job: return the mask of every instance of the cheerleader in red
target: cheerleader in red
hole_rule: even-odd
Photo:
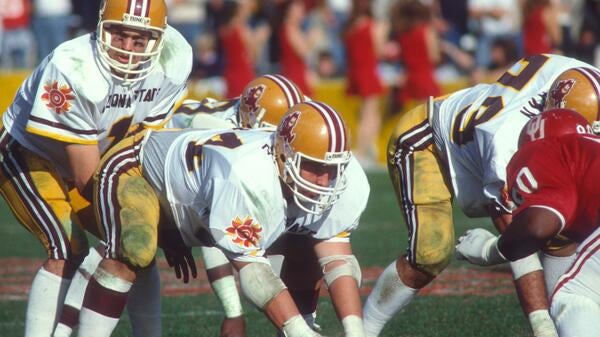
[[[361,98],[357,139],[356,147],[354,153],[365,168],[375,165],[377,158],[377,152],[376,139],[380,131],[381,119],[378,105],[380,96],[384,90],[378,71],[378,56],[382,48],[385,32],[382,25],[377,24],[372,17],[370,0],[354,0],[351,14],[344,30],[344,42],[346,51],[347,71],[347,94],[356,95]]]
[[[262,24],[258,26],[253,30],[248,26],[248,21],[255,8],[255,0],[241,0],[239,1],[226,1],[225,15],[226,19],[226,23],[219,30],[219,35],[221,46],[222,54],[224,58],[224,66],[222,75],[225,81],[227,88],[226,98],[231,98],[239,96],[246,84],[255,78],[254,64],[270,33],[270,28],[266,25]]]
[[[302,31],[301,26],[305,13],[304,3],[299,0],[289,0],[284,3],[281,12],[283,21],[279,29],[280,58],[281,74],[297,84],[301,91],[308,96],[312,96],[311,86],[308,79],[309,75],[305,59],[310,53],[310,44]]]
[[[523,40],[525,56],[543,53],[549,53],[553,52],[553,47],[560,45],[561,35],[560,25],[557,20],[558,14],[556,9],[550,0],[529,0],[525,2],[524,11]]]
[[[244,42],[245,27],[242,25],[227,25],[220,30],[221,45],[224,58],[224,64],[223,75],[227,89],[226,98],[232,98],[240,95],[245,85],[253,79],[255,75],[253,64],[250,53],[247,48]]]
[[[418,1],[414,0],[405,3],[399,6],[399,12],[398,40],[401,51],[401,60],[405,69],[405,83],[401,88],[398,97],[398,102],[403,105],[412,100],[421,101],[425,100],[430,96],[438,96],[442,93],[434,74],[435,68],[441,57],[439,38],[436,33],[431,22],[431,13],[429,8]]]

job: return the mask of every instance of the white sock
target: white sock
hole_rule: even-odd
[[[161,330],[161,309],[160,286],[160,281],[158,269],[155,262],[152,266],[137,273],[136,279],[130,291],[127,302],[127,309],[131,323],[132,333],[133,337],[160,337],[162,333]]]
[[[110,273],[99,266],[95,272],[87,287],[79,317],[79,324],[78,337],[110,337],[119,321],[120,316],[126,305],[126,298],[132,286],[132,283]]]
[[[41,266],[33,281],[29,294],[26,316],[25,329],[25,337],[46,337],[51,335],[59,315],[65,295],[69,286],[70,281],[47,271]]]
[[[87,308],[83,307],[80,313],[80,322],[78,332],[78,337],[109,337],[117,326],[119,319],[103,315]]]
[[[90,249],[88,254],[84,259],[78,268],[72,280],[65,298],[65,310],[70,310],[78,313],[81,309],[83,299],[87,285],[91,276],[97,268],[102,258],[98,252],[94,249]],[[71,336],[73,328],[76,328],[76,323],[69,323],[65,322],[65,318],[61,317],[54,331],[53,337],[67,337]]]
[[[365,304],[363,311],[363,319],[365,331],[367,337],[374,337],[378,336],[387,321],[388,321],[400,310],[410,303],[419,290],[411,288],[403,284],[396,270],[396,263],[394,260],[383,272],[379,277]]]

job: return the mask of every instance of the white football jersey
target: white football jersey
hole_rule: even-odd
[[[318,239],[346,238],[357,225],[359,216],[366,206],[369,190],[365,174],[354,159],[347,169],[348,187],[336,204],[322,216],[313,217],[298,209],[293,202],[287,203],[283,195],[277,167],[272,154],[272,132],[265,130],[166,130],[152,132],[143,145],[143,159],[144,175],[158,193],[163,209],[167,211],[178,227],[187,246],[201,246],[205,242],[201,236],[209,232],[216,243],[229,257],[241,261],[265,261],[264,253],[287,229],[297,233],[309,234]]]
[[[494,205],[508,211],[503,205],[501,195],[506,179],[506,166],[518,147],[518,139],[521,129],[528,120],[542,111],[545,97],[554,79],[564,71],[573,67],[593,67],[588,64],[571,58],[549,54],[529,57],[521,60],[511,67],[497,82],[490,84],[480,84],[435,100],[429,114],[430,122],[434,131],[434,139],[437,150],[448,169],[456,201],[465,214],[472,217],[488,215],[488,205]]]
[[[240,101],[238,97],[230,100],[221,101],[211,98],[206,98],[201,101],[193,100],[185,100],[181,106],[177,110],[166,126],[168,128],[191,128],[189,127],[204,128],[202,125],[194,125],[194,119],[199,113],[206,114],[224,121],[229,124],[231,128],[240,127],[241,122],[240,121],[238,112]]]
[[[99,56],[94,34],[87,34],[61,44],[47,57],[41,63],[20,87],[15,99],[4,114],[3,119],[4,127],[18,142],[30,150],[51,160],[58,149],[51,146],[30,134],[49,138],[68,143],[89,144],[98,144],[101,153],[123,137],[131,125],[141,123],[150,127],[160,127],[171,114],[177,102],[182,101],[186,93],[186,82],[192,66],[192,51],[190,46],[182,36],[173,28],[167,27],[164,34],[164,47],[158,64],[150,74],[142,80],[128,85],[112,77],[108,70],[99,63]]]

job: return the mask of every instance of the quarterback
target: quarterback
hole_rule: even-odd
[[[468,231],[458,242],[457,251],[461,256],[478,265],[491,265],[507,261],[515,261],[545,248],[547,242],[559,234],[581,244],[577,248],[576,258],[570,267],[558,280],[552,294],[550,312],[555,321],[559,337],[574,337],[597,336],[600,328],[600,292],[597,285],[600,274],[600,256],[598,252],[600,237],[600,181],[596,175],[591,173],[600,171],[600,138],[591,134],[591,125],[575,111],[557,113],[557,110],[549,110],[532,119],[523,129],[519,149],[512,158],[507,169],[507,182],[511,197],[516,207],[513,213],[513,221],[499,238],[484,229],[479,228]]]
[[[186,246],[215,246],[221,249],[239,272],[241,290],[251,302],[266,313],[276,327],[289,336],[319,336],[303,319],[281,279],[275,275],[264,253],[284,233],[290,230],[314,237],[314,245],[306,248],[316,255],[335,307],[347,336],[363,336],[361,305],[358,289],[361,280],[360,269],[350,247],[349,234],[357,225],[368,198],[369,187],[365,174],[350,153],[346,127],[338,114],[327,105],[317,102],[303,102],[295,105],[283,116],[275,132],[263,129],[175,130],[148,131],[125,139],[107,153],[95,175],[94,205],[106,244],[105,256],[88,284],[79,321],[82,334],[94,327],[95,336],[109,336],[118,322],[133,281],[155,259],[158,237],[181,236]]]
[[[20,87],[13,102],[4,113],[0,133],[1,170],[0,174],[2,195],[22,225],[40,240],[47,253],[47,259],[35,276],[29,296],[25,325],[25,336],[48,336],[52,333],[68,287],[82,259],[88,253],[88,245],[83,228],[98,233],[93,217],[80,216],[86,209],[84,199],[91,197],[91,177],[100,161],[100,156],[131,130],[144,127],[155,128],[161,127],[184,96],[192,59],[191,48],[180,34],[166,24],[166,6],[162,0],[105,0],[101,7],[97,31],[63,43],[44,59]],[[150,282],[158,282],[157,274],[150,274]],[[140,335],[153,335],[157,332],[148,333],[139,331]],[[160,325],[155,330],[160,334]]]
[[[447,267],[452,256],[454,237],[451,200],[452,196],[467,217],[491,217],[496,227],[502,232],[510,220],[510,208],[506,205],[503,193],[506,165],[515,151],[520,130],[529,119],[549,107],[575,107],[591,122],[598,123],[598,81],[600,73],[588,64],[562,56],[541,54],[519,60],[493,84],[480,84],[443,97],[439,97],[406,113],[400,120],[388,144],[388,169],[408,228],[409,246],[406,255],[401,256],[384,270],[365,304],[364,319],[367,336],[377,336],[387,321],[397,312],[410,303],[420,289],[428,284]],[[556,336],[556,330],[549,315],[541,263],[535,254],[510,264],[523,309],[528,317],[535,336]],[[574,244],[561,243],[563,251],[574,250]]]

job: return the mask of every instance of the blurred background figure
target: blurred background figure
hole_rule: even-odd
[[[256,77],[255,70],[255,63],[263,49],[263,47],[270,33],[270,28],[266,25],[260,25],[253,29],[250,25],[249,21],[256,4],[255,0],[241,0],[237,1],[226,1],[224,9],[225,23],[219,30],[219,36],[222,55],[224,62],[222,73],[226,86],[226,98],[232,98],[240,95],[246,84]]]
[[[3,32],[0,59],[0,66],[5,69],[20,69],[33,68],[36,63],[33,34],[31,33],[30,26],[31,5],[29,0],[0,0],[0,17],[2,21]]]
[[[562,33],[559,21],[560,10],[554,0],[525,0],[523,7],[523,27],[522,31],[523,37],[523,47],[525,56],[533,55],[543,53],[562,53],[560,49],[562,38]]]
[[[194,48],[194,52],[196,52],[195,46],[196,46],[197,39],[203,31],[205,19],[205,0],[166,0],[169,16],[168,23],[181,33],[190,45]]]
[[[301,91],[308,96],[312,96],[312,88],[314,80],[314,76],[307,63],[308,59],[312,52],[312,48],[316,37],[314,34],[305,34],[302,27],[305,17],[305,3],[301,0],[285,0],[279,4],[277,20],[274,27],[274,31],[278,35],[271,41],[277,44],[280,53],[279,58],[280,70],[281,74],[297,84]]]
[[[35,38],[37,42],[37,56],[38,62],[45,57],[61,43],[71,38],[70,31],[73,25],[72,15],[71,14],[73,10],[71,0],[33,0],[33,17],[32,26]]]
[[[350,4],[351,0],[341,0],[337,1],[327,0],[317,0],[315,6],[311,10],[307,11],[306,20],[306,28],[314,38],[314,45],[309,56],[309,63],[316,71],[319,76],[319,62],[324,61],[331,60],[336,68],[334,74],[338,75],[342,74],[346,67],[345,50],[342,39],[342,28],[347,19],[349,8],[345,8],[342,4]],[[325,77],[331,77],[331,75]]]
[[[412,106],[422,102],[430,96],[438,96],[442,93],[435,75],[435,69],[441,58],[440,39],[433,25],[431,8],[418,0],[407,0],[399,2],[395,9],[395,15],[393,23],[394,30],[400,49],[400,59],[405,71],[404,76],[400,79],[399,90],[397,97],[398,109],[407,110]]]
[[[485,69],[489,66],[491,45],[498,38],[504,38],[513,39],[516,41],[520,40],[519,32],[521,23],[521,8],[519,0],[504,0],[500,1],[492,0],[468,0],[468,6],[470,30],[477,36],[477,43],[475,53],[476,64],[479,69]],[[521,42],[516,42],[519,46]]]
[[[347,61],[347,87],[346,92],[351,95],[357,95],[360,99],[358,128],[354,153],[365,170],[375,168],[378,155],[376,140],[380,130],[381,122],[379,107],[379,101],[384,90],[378,71],[378,58],[382,53],[389,26],[375,21],[372,13],[371,0],[353,0],[351,14],[344,28],[344,39]]]

